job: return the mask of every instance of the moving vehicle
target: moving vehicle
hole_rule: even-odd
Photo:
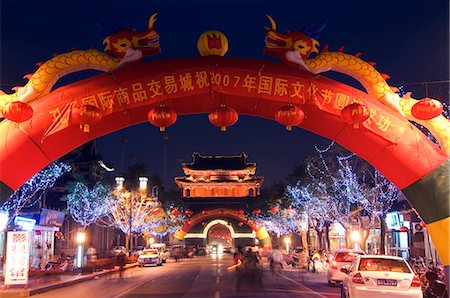
[[[343,281],[341,292],[341,297],[357,298],[361,297],[368,298],[375,298],[384,297],[395,298],[400,297],[423,298],[420,279],[414,273],[407,261],[400,257],[380,255],[358,255],[350,266],[346,265],[340,270],[348,275]]]
[[[327,260],[328,264],[327,274],[328,286],[334,286],[338,283],[342,283],[343,280],[347,275],[339,270],[345,265],[349,265],[352,263],[356,256],[361,255],[365,255],[365,252],[361,250],[349,249],[337,249],[334,253],[331,259]]]
[[[141,267],[148,265],[162,266],[163,261],[161,256],[157,249],[144,249],[138,258],[138,265]]]
[[[167,261],[167,257],[168,255],[169,254],[165,253],[166,249],[166,244],[164,243],[154,243],[150,245],[151,250],[152,249],[156,249],[160,255],[162,259],[162,262],[166,263],[165,262]],[[170,256],[169,257],[170,259]]]

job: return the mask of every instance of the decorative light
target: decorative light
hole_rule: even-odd
[[[358,103],[351,103],[353,104],[348,105],[342,109],[341,114],[341,116],[346,123],[353,125],[353,128],[359,128],[359,125],[363,122],[369,118],[369,111],[366,105]]]
[[[168,127],[172,125],[176,122],[177,118],[177,114],[175,111],[168,107],[161,105],[161,106],[154,108],[149,111],[147,116],[148,120],[151,124],[160,128],[160,131],[165,131],[165,128]]]
[[[139,186],[140,190],[145,190],[147,189],[148,179],[147,177],[141,177],[137,178],[139,179]]]
[[[302,123],[305,117],[303,110],[294,105],[290,104],[283,106],[276,111],[275,114],[275,120],[286,127],[286,130],[290,131],[292,130],[292,126],[297,126]]]
[[[30,119],[33,115],[33,110],[29,104],[23,102],[17,101],[13,102],[11,102],[6,104],[3,108],[3,116],[7,119],[11,121],[19,123]]]
[[[208,117],[210,122],[214,125],[220,127],[221,131],[226,131],[227,127],[234,125],[237,121],[238,119],[238,115],[236,111],[232,108],[228,107],[225,105],[221,105],[221,106],[217,108],[213,111],[209,113]]]
[[[71,120],[74,124],[78,124],[80,126],[80,130],[84,132],[90,132],[90,126],[96,124],[100,122],[102,118],[102,114],[100,109],[95,106],[87,104],[85,104],[80,107],[75,107],[72,111]]]

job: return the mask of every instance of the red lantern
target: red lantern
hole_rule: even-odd
[[[152,213],[156,215],[157,214],[159,214],[163,211],[159,208],[157,208],[153,210]]]
[[[57,238],[61,238],[63,235],[64,234],[60,231],[57,231],[55,234],[55,235]]]
[[[409,229],[407,228],[409,227],[403,226],[401,228],[400,226],[400,230],[399,228],[400,232],[408,232]]]
[[[431,98],[424,98],[412,106],[411,113],[415,118],[422,120],[429,120],[438,116],[443,112],[443,107],[442,103],[438,101]]]
[[[90,126],[96,124],[101,121],[102,117],[102,113],[101,113],[100,109],[95,106],[91,105],[83,105],[80,107],[75,107],[72,111],[72,113],[71,118],[74,124],[78,124],[83,132],[89,132],[90,130]]]
[[[349,105],[348,105],[342,109],[341,114],[341,116],[346,123],[351,124],[352,124],[354,129],[359,128],[359,124],[369,118],[369,112],[366,106],[362,104],[358,103],[353,103]]]
[[[240,227],[244,226],[243,225],[243,222],[239,222],[238,225]]]
[[[36,230],[35,233],[37,235],[41,235],[42,231],[41,233],[41,230]]]
[[[177,209],[173,209],[172,212],[172,213],[174,216],[178,216],[180,213],[181,212]]]
[[[276,111],[275,114],[275,120],[286,127],[286,130],[290,131],[292,130],[292,126],[296,126],[298,125],[304,120],[305,116],[303,110],[294,105],[290,104],[283,106]]]
[[[204,210],[203,209],[201,213],[204,215],[206,215],[208,213]]]
[[[253,212],[255,215],[259,215],[261,212],[261,210],[260,209],[257,209],[253,210]]]
[[[18,101],[14,101],[16,102],[11,102],[7,104],[3,107],[3,116],[7,119],[12,121],[18,123],[28,120],[33,117],[33,110],[29,104]]]
[[[228,222],[227,225],[230,226],[233,224],[230,222]]]
[[[165,128],[170,126],[174,124],[176,122],[177,118],[177,114],[175,111],[168,107],[161,105],[161,106],[154,108],[149,111],[147,116],[148,120],[152,125],[160,127],[160,131],[165,131]]]
[[[239,214],[244,214],[244,210],[240,209],[238,211]]]
[[[191,216],[193,213],[194,212],[189,209],[184,212],[189,216]]]
[[[277,207],[272,207],[271,209],[270,207],[270,212],[273,214],[277,213],[278,210]]]
[[[210,121],[212,124],[221,128],[221,131],[226,131],[226,127],[234,125],[237,121],[238,119],[238,115],[236,111],[232,108],[230,108],[224,105],[221,105],[221,106],[210,113],[209,113],[208,117]]]
[[[189,219],[186,221],[188,225],[191,225],[192,221]]]
[[[207,223],[206,222],[202,222],[202,226],[206,226]]]

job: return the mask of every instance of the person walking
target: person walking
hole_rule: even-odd
[[[119,279],[122,279],[123,277],[124,265],[125,267],[126,261],[126,257],[125,253],[121,251],[117,256],[117,264],[119,267]]]

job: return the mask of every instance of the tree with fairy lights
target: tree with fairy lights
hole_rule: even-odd
[[[110,198],[111,189],[98,181],[91,190],[83,182],[77,182],[72,193],[66,196],[68,210],[74,220],[85,228],[90,225],[98,222],[98,220],[108,215],[109,212],[108,205]]]
[[[10,221],[20,212],[22,208],[30,208],[34,205],[40,203],[44,196],[46,191],[54,185],[58,178],[60,178],[64,173],[68,172],[72,169],[68,164],[61,162],[53,162],[36,174],[10,196],[0,207],[0,211],[9,214]]]
[[[375,222],[377,218],[383,229],[385,215],[399,195],[398,189],[393,185],[374,168],[354,154],[344,156],[340,148],[330,152],[333,142],[327,149],[323,150],[316,148],[319,158],[309,159],[306,169],[311,179],[306,182],[299,181],[295,186],[288,186],[287,192],[293,200],[293,206],[307,212],[310,219],[316,220],[319,226],[325,222],[338,222],[343,226],[347,233],[356,226],[364,231],[361,243],[364,249],[370,229],[376,227]],[[360,212],[364,212],[370,216],[369,224],[364,226],[359,218]],[[326,158],[325,154],[333,155]]]

